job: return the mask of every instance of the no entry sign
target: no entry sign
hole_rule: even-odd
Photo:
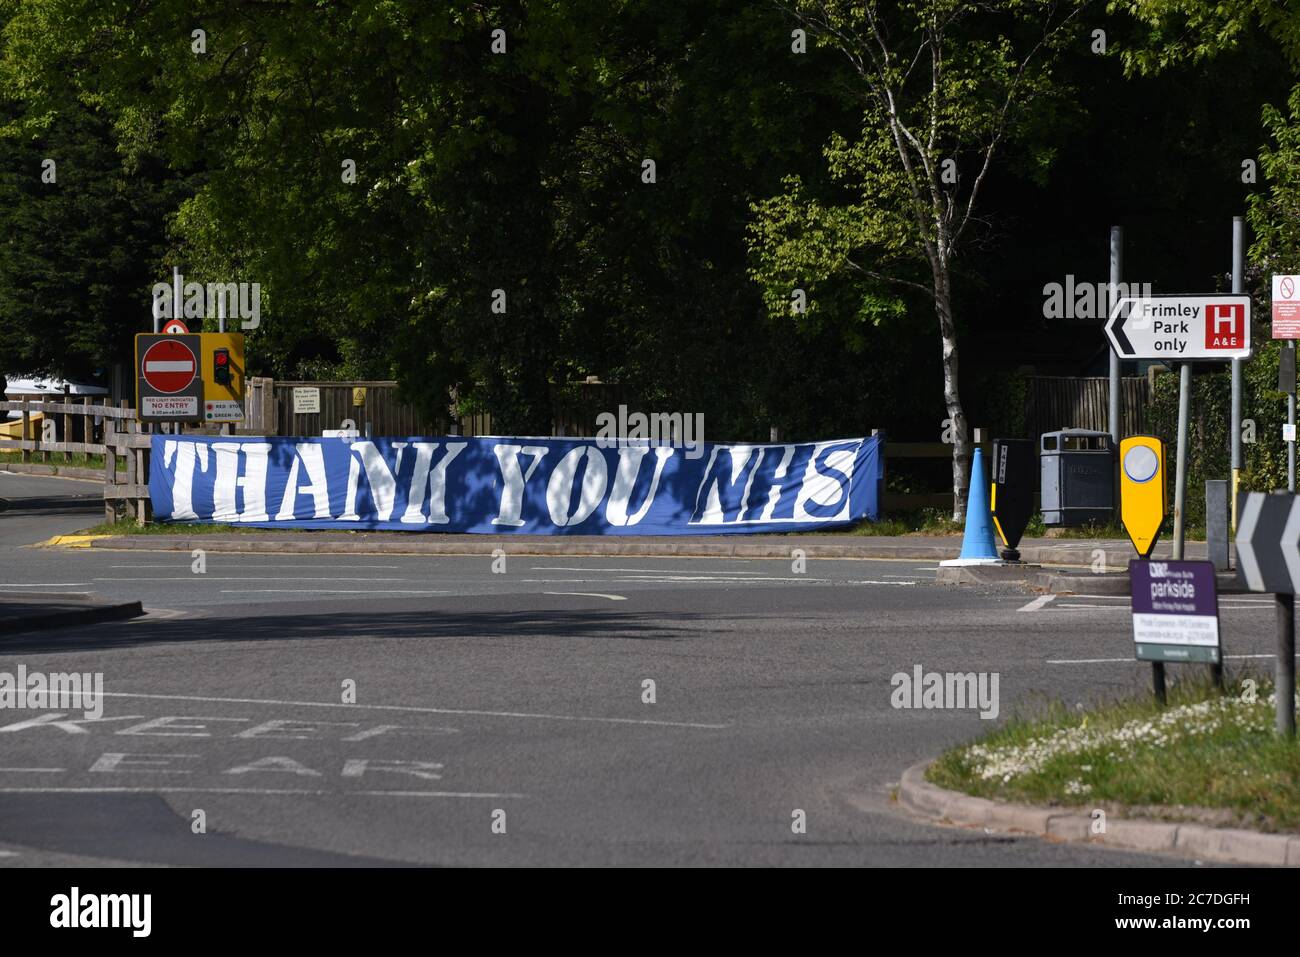
[[[200,365],[201,339],[200,334],[165,335],[155,334],[138,334],[136,338],[136,398],[137,418],[143,421],[202,421],[202,407],[204,391]]]
[[[148,347],[142,359],[141,375],[151,388],[165,394],[178,394],[190,385],[198,373],[198,363],[197,356],[184,341],[178,337],[164,339]]]

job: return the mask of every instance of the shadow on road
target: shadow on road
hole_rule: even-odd
[[[704,633],[697,627],[686,627],[685,622],[697,622],[709,616],[692,613],[618,613],[602,610],[447,611],[424,609],[389,613],[323,611],[312,614],[186,618],[116,622],[84,628],[17,635],[0,639],[0,654],[89,651],[204,641],[237,642],[348,639],[371,637],[406,639],[557,637],[610,638],[661,641],[679,640]]]

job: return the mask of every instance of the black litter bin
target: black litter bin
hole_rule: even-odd
[[[1115,451],[1109,432],[1074,429],[1066,429],[1042,434],[1040,444],[1041,509],[1046,526],[1073,527],[1093,522],[1107,522],[1112,519],[1114,510],[1114,473]]]

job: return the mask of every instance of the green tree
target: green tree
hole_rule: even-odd
[[[967,422],[960,392],[958,339],[953,287],[955,263],[977,225],[981,190],[1000,151],[1013,141],[1034,153],[1033,131],[1042,125],[1043,110],[1060,91],[1052,83],[1052,63],[1073,34],[1082,2],[1021,0],[996,6],[965,0],[921,0],[900,4],[838,0],[803,0],[782,6],[819,45],[840,53],[849,63],[862,107],[861,127],[852,139],[835,134],[823,150],[827,169],[842,191],[829,201],[810,194],[799,177],[787,177],[784,193],[756,204],[751,239],[754,278],[763,286],[770,310],[789,315],[793,288],[810,290],[843,276],[859,277],[864,285],[859,320],[876,321],[905,307],[891,288],[919,292],[932,302],[942,347],[943,395],[953,439],[954,519],[964,514],[971,455]],[[1047,155],[1032,155],[1031,163],[1046,164]],[[808,315],[817,313],[815,294]]]

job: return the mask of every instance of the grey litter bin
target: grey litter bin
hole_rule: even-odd
[[[1041,509],[1045,526],[1073,527],[1093,522],[1108,522],[1113,518],[1115,477],[1114,470],[1115,452],[1109,432],[1074,429],[1043,433],[1040,441]]]

